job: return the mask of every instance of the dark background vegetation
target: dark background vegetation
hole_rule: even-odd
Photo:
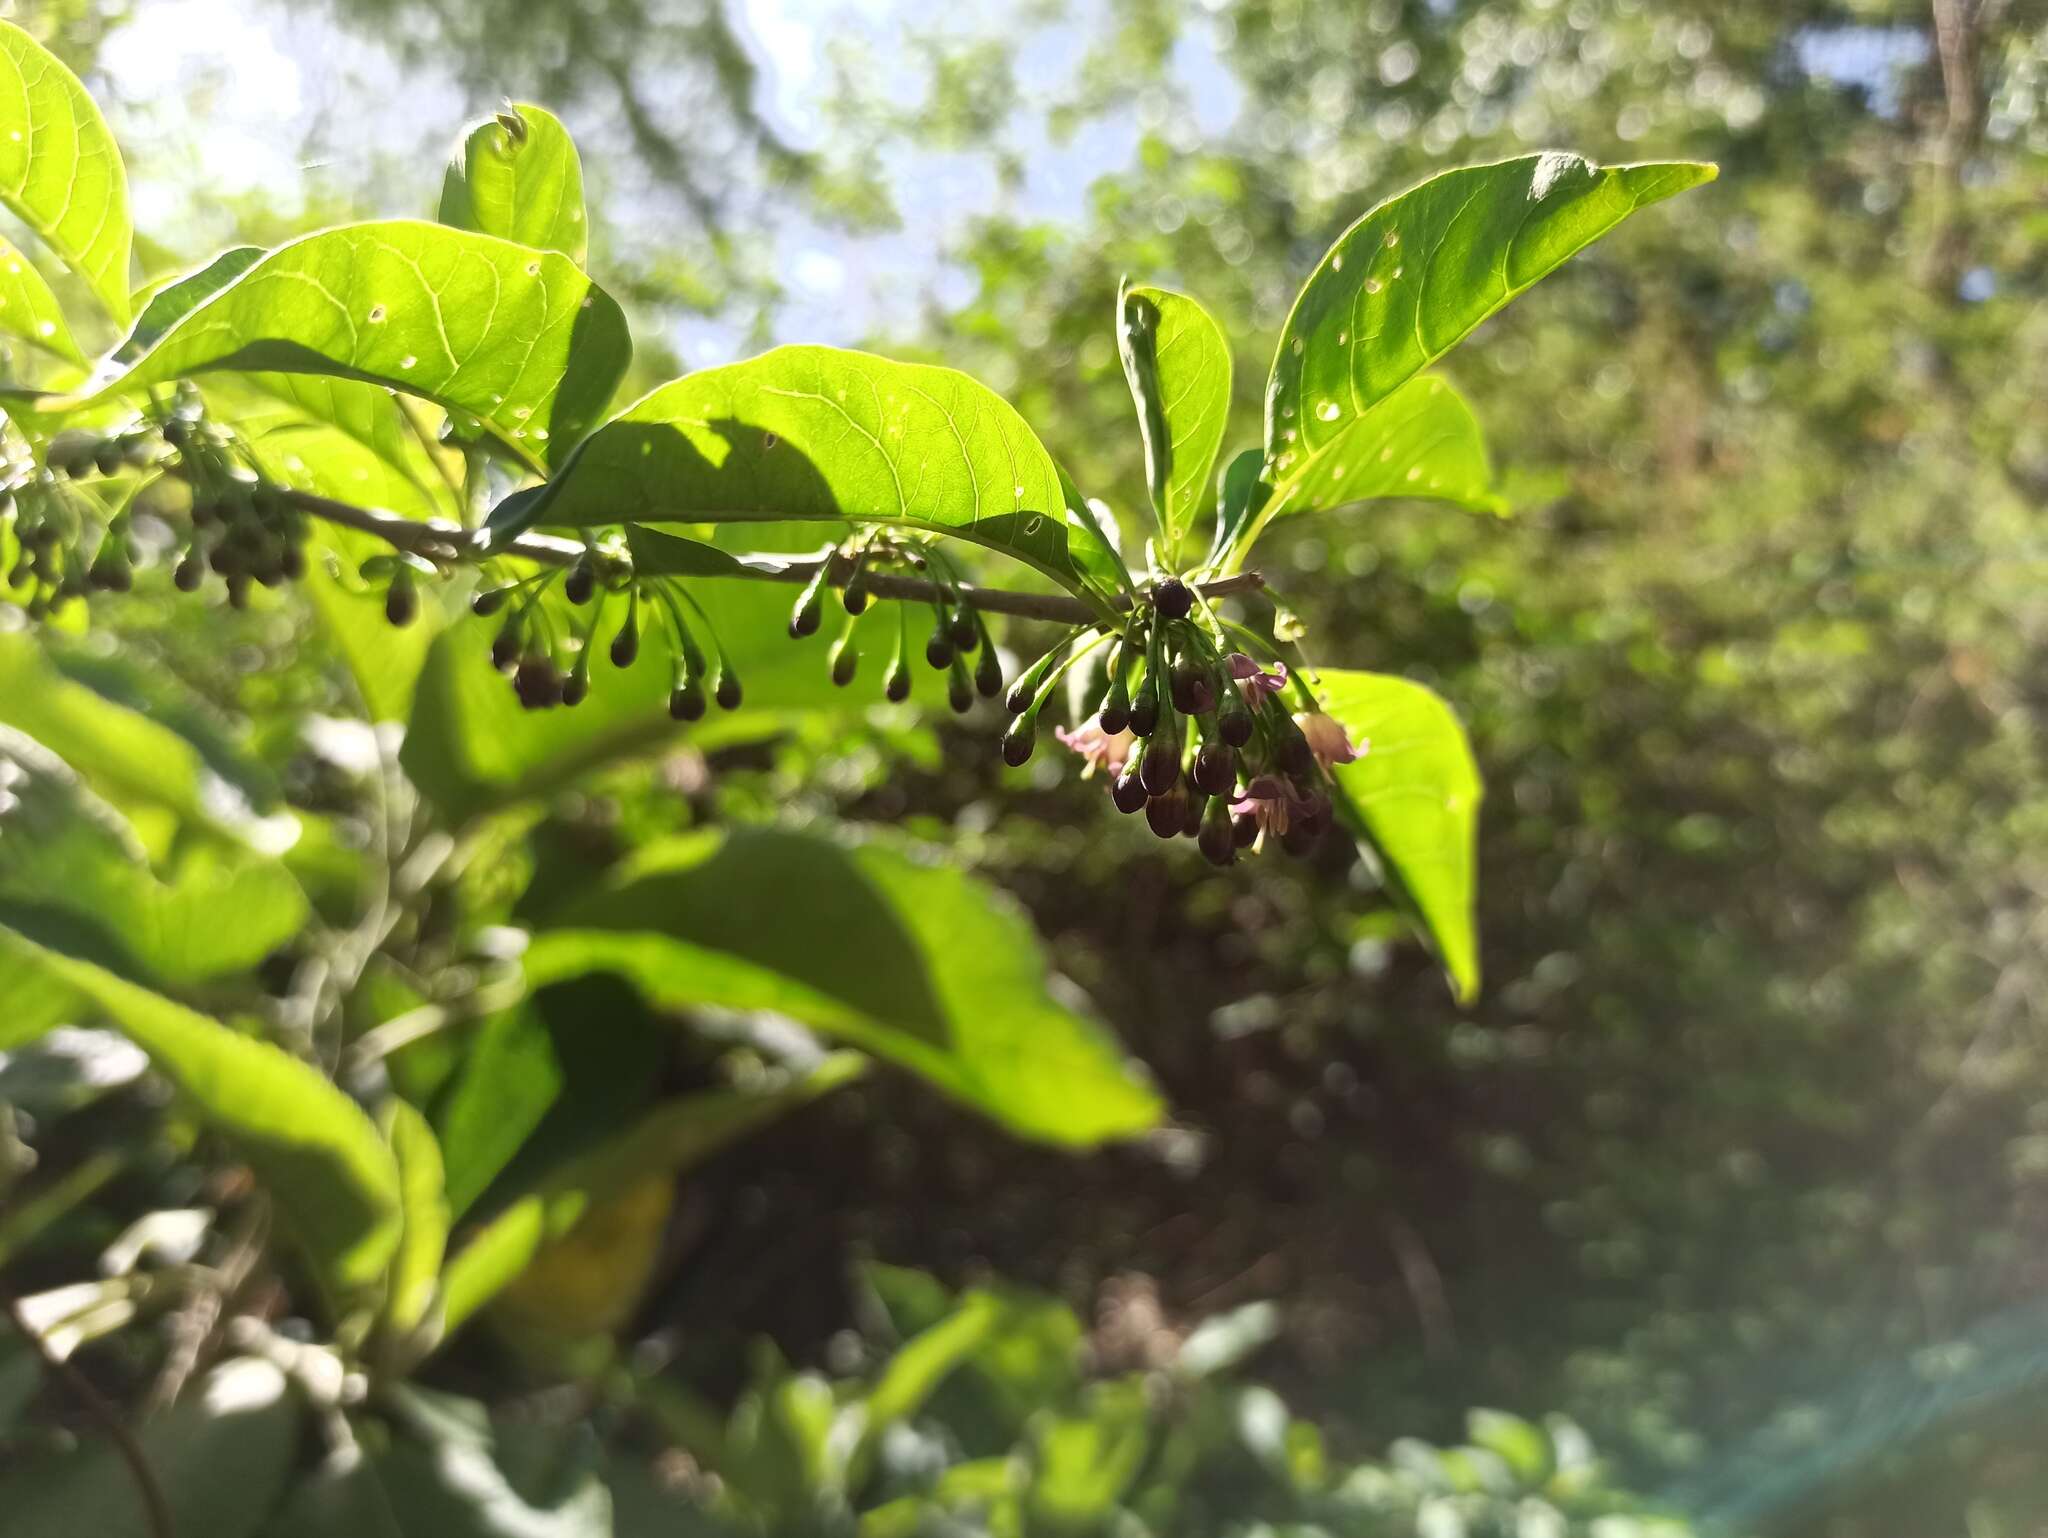
[[[699,813],[837,818],[907,827],[1023,899],[1056,961],[1155,1073],[1174,1111],[1169,1131],[1086,1159],[1023,1148],[902,1076],[882,1075],[730,1155],[685,1191],[639,1329],[668,1332],[708,1386],[736,1381],[748,1337],[818,1362],[853,1314],[845,1283],[855,1257],[1047,1287],[1098,1320],[1111,1353],[1253,1298],[1281,1301],[1285,1328],[1259,1370],[1356,1443],[1453,1434],[1467,1404],[1571,1412],[1643,1487],[1725,1495],[1749,1469],[1825,1463],[1848,1430],[1927,1381],[1919,1367],[2048,1290],[2048,777],[2042,762],[2048,559],[2048,23],[2035,5],[1984,0],[1373,0],[1369,3],[1021,4],[975,18],[821,13],[809,134],[771,111],[777,59],[731,7],[634,1],[330,0],[317,24],[431,65],[475,109],[506,93],[553,104],[609,173],[599,244],[635,310],[647,378],[802,330],[819,308],[776,264],[815,244],[861,279],[913,253],[911,295],[846,311],[872,335],[822,337],[955,364],[1001,388],[1086,484],[1135,507],[1144,483],[1108,322],[1122,273],[1199,294],[1239,344],[1237,439],[1250,439],[1283,306],[1329,240],[1367,205],[1438,167],[1563,145],[1593,156],[1715,159],[1720,182],[1635,222],[1488,324],[1448,370],[1477,407],[1518,512],[1503,523],[1417,506],[1301,523],[1265,548],[1326,658],[1426,680],[1464,713],[1488,784],[1481,853],[1485,996],[1463,1011],[1336,850],[1214,877],[1099,809],[1100,783],[999,768],[985,727],[682,759],[619,793],[653,801],[688,782]],[[1868,1534],[2039,1531],[2040,1399],[1900,1444],[1858,1471],[1805,1531]],[[88,4],[37,16],[87,78],[132,19]],[[333,126],[313,149],[333,204],[396,213]],[[604,838],[584,797],[553,809],[541,843],[573,862]],[[963,213],[904,170],[936,166],[999,190]],[[860,61],[883,38],[914,64],[914,94],[880,89]],[[193,218],[273,235],[261,195]],[[449,1369],[474,1385],[505,1369],[481,1346]],[[1053,79],[1032,39],[1082,37]],[[1102,164],[1060,146],[1117,144]]]

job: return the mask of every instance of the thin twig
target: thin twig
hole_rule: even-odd
[[[585,555],[584,543],[529,531],[503,543],[490,543],[483,531],[468,531],[442,520],[418,520],[297,490],[280,489],[279,495],[297,510],[377,537],[401,551],[443,561],[475,560],[486,553],[510,556],[552,566],[569,566]],[[1026,593],[962,583],[956,588],[960,600],[981,611],[1060,623],[1083,624],[1100,619],[1097,608],[1068,595]],[[807,583],[830,556],[788,557],[765,554],[738,554],[735,576],[800,585]],[[873,597],[928,603],[949,593],[933,580],[872,571],[863,580]],[[1212,599],[1264,589],[1264,579],[1258,572],[1247,572],[1199,584],[1199,592]],[[852,570],[850,563],[836,562],[827,582],[841,587]],[[1130,596],[1121,594],[1115,601],[1119,608],[1130,606]]]
[[[91,1417],[98,1422],[115,1443],[141,1495],[149,1529],[155,1538],[174,1538],[174,1524],[168,1501],[138,1439],[125,1423],[119,1409],[105,1398],[80,1370],[52,1350],[39,1332],[30,1326],[11,1293],[0,1296],[13,1327],[32,1348],[49,1374],[62,1380]]]

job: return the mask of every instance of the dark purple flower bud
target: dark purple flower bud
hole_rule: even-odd
[[[584,555],[567,573],[563,582],[563,594],[572,605],[580,606],[588,603],[595,591],[596,581],[596,572],[589,555]]]
[[[1118,811],[1128,815],[1136,812],[1146,806],[1148,797],[1139,774],[1139,759],[1133,755],[1111,785],[1111,798]]]
[[[1169,577],[1156,585],[1152,591],[1152,604],[1159,614],[1169,619],[1184,619],[1191,611],[1193,604],[1193,593],[1180,579]]]
[[[672,689],[668,704],[668,712],[673,719],[680,722],[693,722],[700,719],[705,715],[707,707],[706,697],[701,682],[693,676],[685,678]]]
[[[1004,734],[1001,744],[1002,757],[1007,765],[1018,768],[1030,758],[1035,747],[1036,734],[1035,712],[1020,715]]]
[[[552,662],[545,656],[529,655],[520,660],[513,676],[514,691],[522,705],[530,710],[547,708],[559,703],[562,697],[563,682]]]
[[[1162,740],[1151,741],[1141,758],[1140,778],[1147,792],[1155,797],[1163,796],[1177,784],[1180,774],[1180,755],[1178,742]]]
[[[1146,819],[1151,830],[1158,838],[1169,839],[1181,836],[1186,823],[1188,799],[1184,786],[1177,784],[1165,794],[1153,796],[1146,804]]]
[[[1196,785],[1208,795],[1221,797],[1228,796],[1235,786],[1237,771],[1236,752],[1223,741],[1206,742],[1198,751],[1193,766],[1192,777]]]

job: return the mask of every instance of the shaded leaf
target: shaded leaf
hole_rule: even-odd
[[[959,371],[826,347],[788,345],[739,364],[704,370],[662,386],[598,429],[542,491],[493,513],[492,527],[506,534],[533,524],[578,527],[623,522],[733,522],[839,520],[905,525],[955,535],[1021,560],[1074,592],[1114,593],[1128,583],[1121,564],[1079,497],[1023,419],[1000,397]]]
[[[387,221],[344,226],[306,236],[274,250],[173,322],[135,359],[68,395],[44,398],[42,410],[71,410],[179,378],[224,369],[324,375],[382,384],[476,416],[517,456],[538,470],[574,442],[604,411],[630,357],[630,343],[619,307],[564,256],[420,221]]]
[[[758,828],[678,839],[645,849],[600,890],[557,911],[527,953],[528,975],[536,985],[598,969],[620,973],[664,1007],[706,1006],[778,1012],[905,1066],[1019,1134],[1077,1148],[1142,1131],[1157,1122],[1160,1106],[1106,1030],[1056,1001],[1047,988],[1045,959],[1030,924],[1005,900],[964,872],[921,864],[880,843],[849,847],[815,836]],[[806,923],[788,923],[788,893],[805,893]]]
[[[1191,296],[1143,284],[1121,292],[1117,344],[1137,407],[1151,497],[1168,552],[1176,548],[1189,531],[1210,490],[1209,482],[1227,425],[1231,396],[1232,361],[1228,344],[1214,318]]]
[[[75,74],[18,26],[0,21],[0,199],[76,271],[118,324],[126,324],[130,313],[129,272],[132,234],[123,159],[102,115]]]
[[[297,1449],[304,1412],[279,1369],[266,1361],[239,1357],[213,1368],[188,1396],[138,1429],[142,1450],[165,1495],[176,1533],[216,1538],[247,1538],[258,1531],[283,1493]],[[21,1460],[0,1477],[0,1519],[8,1532],[26,1535],[89,1535],[93,1538],[156,1538],[133,1477],[111,1442],[96,1437],[48,1458]]]
[[[571,1234],[596,1202],[655,1176],[675,1177],[743,1135],[852,1080],[865,1065],[857,1053],[837,1053],[822,1060],[805,1075],[781,1087],[764,1091],[719,1090],[678,1097],[657,1105],[616,1138],[575,1159],[529,1194],[515,1201],[468,1240],[448,1265],[443,1280],[444,1318],[450,1332],[517,1278],[546,1246]]]
[[[150,351],[173,325],[232,283],[266,254],[261,246],[245,245],[230,247],[197,268],[164,284],[152,293],[127,336],[110,353],[112,361],[130,365]]]
[[[34,969],[91,1004],[151,1057],[153,1063],[238,1150],[277,1199],[279,1218],[296,1232],[323,1278],[338,1292],[371,1283],[380,1278],[400,1237],[398,1173],[391,1153],[361,1109],[314,1068],[268,1043],[256,1040],[98,967],[36,944],[9,927],[0,926],[0,960]]]
[[[1477,816],[1483,790],[1463,728],[1445,701],[1421,685],[1389,675],[1329,669],[1321,673],[1316,689],[1322,708],[1341,724],[1354,744],[1366,749],[1355,762],[1333,768],[1333,796],[1341,818],[1373,855],[1391,894],[1415,919],[1437,954],[1461,1003],[1475,997],[1480,982],[1475,914]]]
[[[441,224],[496,236],[536,249],[558,251],[580,266],[586,261],[588,236],[581,162],[573,140],[560,120],[545,109],[521,102],[506,109],[521,121],[524,131],[516,137],[497,116],[468,130],[445,175],[438,215]]]

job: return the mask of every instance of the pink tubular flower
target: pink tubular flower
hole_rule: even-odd
[[[1260,775],[1250,780],[1242,797],[1232,803],[1231,810],[1234,816],[1253,816],[1261,833],[1278,838],[1285,836],[1293,819],[1313,814],[1313,804],[1301,797],[1292,785],[1278,775]]]
[[[1352,763],[1369,749],[1369,742],[1361,743],[1355,750],[1343,728],[1334,718],[1320,712],[1297,713],[1293,719],[1302,732],[1318,764],[1327,772],[1333,765]]]
[[[1266,696],[1278,693],[1287,684],[1288,674],[1284,663],[1275,662],[1270,671],[1262,670],[1252,658],[1242,653],[1232,653],[1226,660],[1232,680],[1236,683],[1247,705],[1255,710]]]
[[[1102,728],[1099,716],[1093,716],[1072,731],[1056,727],[1055,736],[1064,746],[1082,756],[1086,762],[1084,776],[1099,769],[1112,776],[1119,773],[1128,759],[1136,741],[1135,735],[1128,730],[1108,734]]]

